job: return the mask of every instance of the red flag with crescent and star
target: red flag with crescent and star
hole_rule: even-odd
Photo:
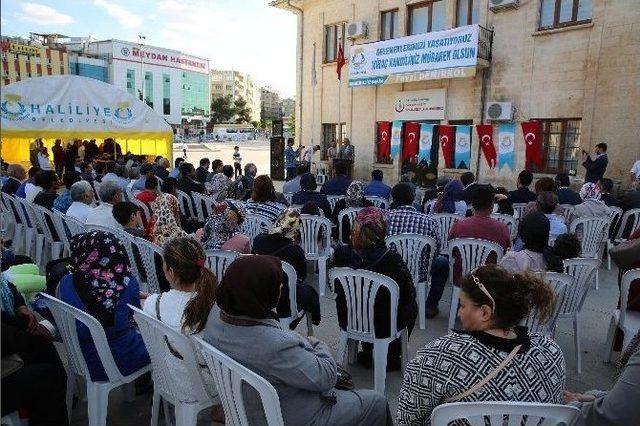
[[[447,125],[439,125],[438,128],[440,145],[442,150],[446,168],[454,168],[455,139],[455,126]]]
[[[390,157],[391,137],[391,122],[386,121],[382,121],[377,123],[378,140],[378,144],[377,157],[378,162],[382,162],[386,159]]]
[[[528,171],[533,168],[530,166],[535,166],[534,171],[541,171],[543,168],[542,143],[542,123],[538,121],[521,122],[521,125],[525,143],[525,151],[526,155],[525,160],[525,167]]]
[[[344,66],[345,66],[346,62],[344,54],[342,39],[340,39],[338,43],[338,53],[336,61],[336,70],[338,78],[338,80],[341,80],[341,71]]]
[[[404,130],[404,137],[402,145],[402,153],[401,160],[404,161],[412,158],[417,157],[418,153],[419,146],[420,130],[420,124],[415,122],[406,122]]]
[[[493,141],[493,125],[489,124],[481,124],[476,126],[477,133],[480,140],[480,144],[483,153],[488,165],[491,169],[495,168],[497,164],[497,153]]]

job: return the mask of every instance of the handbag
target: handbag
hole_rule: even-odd
[[[486,385],[490,381],[511,362],[520,349],[522,345],[517,345],[501,363],[485,377],[481,380],[475,384],[466,391],[454,396],[445,399],[445,403],[457,402],[466,397],[472,394]]]

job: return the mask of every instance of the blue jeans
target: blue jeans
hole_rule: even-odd
[[[431,284],[426,302],[426,308],[437,308],[439,302],[442,296],[449,273],[449,260],[447,256],[439,255],[434,259],[431,271]]]

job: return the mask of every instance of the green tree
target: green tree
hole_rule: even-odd
[[[235,122],[238,124],[251,123],[251,112],[247,105],[245,100],[240,96],[234,103],[233,107],[233,111],[235,116]]]
[[[260,127],[260,122],[255,120],[253,121],[251,121],[251,125],[256,129],[259,129]]]
[[[234,115],[235,112],[233,102],[231,96],[215,98],[211,104],[211,114],[210,123],[214,125],[222,123],[229,122]]]

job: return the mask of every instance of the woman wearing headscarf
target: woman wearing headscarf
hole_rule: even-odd
[[[375,207],[364,207],[356,216],[351,234],[351,246],[337,246],[333,260],[333,265],[339,267],[347,267],[372,271],[386,276],[392,279],[398,284],[399,292],[397,327],[400,329],[407,328],[410,335],[414,325],[418,310],[412,277],[400,254],[387,248],[385,242],[387,226],[386,211]],[[390,329],[390,303],[388,290],[381,288],[375,298],[374,320],[376,336],[380,338],[389,337]],[[336,280],[336,305],[340,329],[346,329],[347,323],[347,308],[345,294],[340,284]],[[395,339],[389,347],[387,369],[400,369],[401,361],[400,339]],[[372,364],[372,344],[362,343],[363,351],[358,354],[358,362],[368,367]]]
[[[562,258],[555,254],[552,249],[548,244],[550,229],[550,223],[548,218],[542,213],[538,211],[534,211],[525,216],[520,222],[519,232],[519,236],[523,243],[523,249],[519,251],[508,251],[498,264],[511,273],[523,273],[527,271],[538,272],[550,271],[559,272],[563,272],[563,265]]]
[[[432,210],[435,213],[444,213],[457,214],[462,216],[466,216],[467,204],[463,199],[464,197],[464,189],[462,183],[458,180],[453,180],[445,185],[443,193],[438,195],[438,197],[434,203]]]
[[[307,273],[306,259],[304,251],[300,245],[300,228],[301,224],[300,213],[296,209],[288,208],[279,216],[269,234],[261,234],[256,236],[253,242],[252,253],[254,254],[275,256],[294,267],[297,277],[296,297],[298,309],[305,310],[311,317],[314,324],[319,325],[321,318],[319,296],[311,286],[304,284]],[[287,278],[283,277],[281,294],[277,309],[278,317],[283,318],[291,316],[288,282]],[[297,326],[297,322],[291,325],[293,330]]]
[[[311,173],[306,173],[301,176],[300,183],[302,190],[292,195],[292,204],[303,205],[310,201],[316,202],[323,211],[326,218],[331,217],[331,208],[326,196],[326,195],[316,191],[317,185],[315,177]]]
[[[571,220],[581,217],[602,216],[609,216],[610,209],[601,199],[601,188],[595,183],[585,183],[580,190],[579,194],[583,202],[575,206],[572,212]]]
[[[243,207],[230,201],[225,201],[215,206],[213,213],[207,220],[204,227],[204,234],[202,240],[205,250],[216,249],[235,251],[245,254],[250,253],[250,242],[249,238],[240,232],[240,226],[243,222],[246,216]]]
[[[312,337],[304,337],[294,331],[282,329],[275,312],[281,292],[283,274],[280,260],[273,256],[254,255],[238,257],[228,268],[218,288],[217,305],[213,309],[204,334],[204,340],[270,382],[278,393],[284,423],[293,425],[314,424],[341,425],[385,425],[391,422],[385,397],[370,390],[346,391],[334,389],[337,378],[337,367],[328,345]],[[249,423],[253,425],[266,425],[261,404],[253,398],[244,402]]]
[[[129,261],[123,244],[111,233],[100,231],[92,231],[75,236],[71,241],[71,250],[70,263],[74,271],[62,279],[59,286],[60,299],[69,304],[95,317],[104,328],[108,343],[117,366],[123,375],[129,375],[150,363],[149,356],[141,335],[132,324],[132,312],[126,304],[139,307],[141,294],[137,280],[131,273]],[[93,381],[104,381],[108,379],[88,330],[84,327],[78,327],[78,334],[82,350]]]
[[[333,212],[332,219],[333,223],[338,224],[338,219],[340,212],[346,208],[357,208],[370,206],[374,205],[364,197],[364,184],[360,181],[352,181],[347,189],[345,198],[337,201]],[[348,218],[343,218],[342,237],[342,241],[349,241],[350,225]],[[336,228],[335,232],[338,232]]]

